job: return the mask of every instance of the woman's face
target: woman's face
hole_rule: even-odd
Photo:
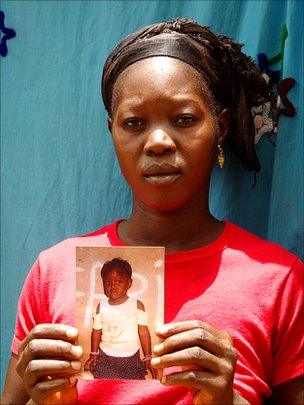
[[[209,180],[216,154],[219,131],[216,118],[213,112],[211,100],[208,106],[208,91],[204,97],[199,73],[182,61],[167,57],[153,57],[136,62],[127,68],[119,77],[114,87],[113,104],[113,113],[109,124],[122,173],[130,186],[136,199],[148,207],[160,211],[171,211],[187,205],[209,187]]]

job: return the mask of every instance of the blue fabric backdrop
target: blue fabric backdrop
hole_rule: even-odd
[[[212,184],[211,204],[214,215],[231,220],[263,237],[276,242],[303,256],[303,121],[301,111],[303,100],[303,45],[302,28],[303,2],[296,1],[3,1],[1,7],[6,15],[6,25],[15,29],[17,36],[8,42],[8,54],[1,62],[1,115],[2,209],[1,338],[1,375],[3,379],[10,350],[10,341],[13,333],[17,300],[23,281],[38,252],[66,237],[91,231],[119,217],[128,216],[130,209],[130,194],[120,174],[106,125],[106,117],[99,93],[100,73],[106,56],[113,46],[127,34],[142,26],[179,16],[192,17],[216,31],[228,34],[245,43],[245,51],[254,57],[262,51],[272,58],[279,50],[281,29],[286,23],[289,34],[285,44],[284,77],[293,77],[298,82],[288,95],[299,113],[293,118],[281,118],[276,148],[265,138],[256,146],[264,170],[258,175],[256,188],[252,190],[252,175],[242,171],[238,162],[229,157],[224,170],[215,169]]]

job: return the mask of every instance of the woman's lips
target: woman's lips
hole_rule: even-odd
[[[165,174],[145,175],[145,180],[154,185],[163,186],[169,185],[176,181],[180,176],[180,173],[167,173]]]
[[[145,180],[154,185],[159,186],[166,186],[171,184],[175,182],[181,175],[181,171],[177,166],[170,164],[166,162],[161,163],[157,163],[153,162],[144,169],[143,172]]]

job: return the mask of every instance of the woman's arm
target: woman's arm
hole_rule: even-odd
[[[78,332],[76,328],[61,324],[39,324],[34,327],[20,344],[18,357],[14,356],[9,365],[3,396],[3,404],[31,404],[35,403],[40,405],[45,404],[74,404],[77,399],[76,380],[74,376],[81,370],[81,364],[79,360],[82,353],[82,348],[74,344],[78,336]]]
[[[284,405],[288,404],[299,405],[304,405],[304,375],[274,387],[273,388],[273,392],[272,397],[264,405]]]
[[[21,378],[19,376],[16,371],[16,366],[18,359],[16,355],[12,353],[8,366],[6,378],[1,399],[1,404],[10,405],[17,405],[26,404],[30,398],[26,391]]]

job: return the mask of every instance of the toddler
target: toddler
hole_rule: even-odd
[[[150,367],[151,353],[151,339],[149,330],[147,326],[147,315],[143,303],[136,299],[129,298],[127,293],[132,284],[132,269],[128,261],[119,258],[115,258],[104,264],[101,270],[101,275],[104,292],[108,300],[97,305],[96,312],[94,316],[93,327],[91,334],[91,351],[89,359],[85,362],[85,370],[91,371],[95,378],[116,379],[144,379],[149,369],[153,378],[156,378],[156,371]],[[139,340],[141,345],[144,357],[142,361],[140,357],[140,353]]]

